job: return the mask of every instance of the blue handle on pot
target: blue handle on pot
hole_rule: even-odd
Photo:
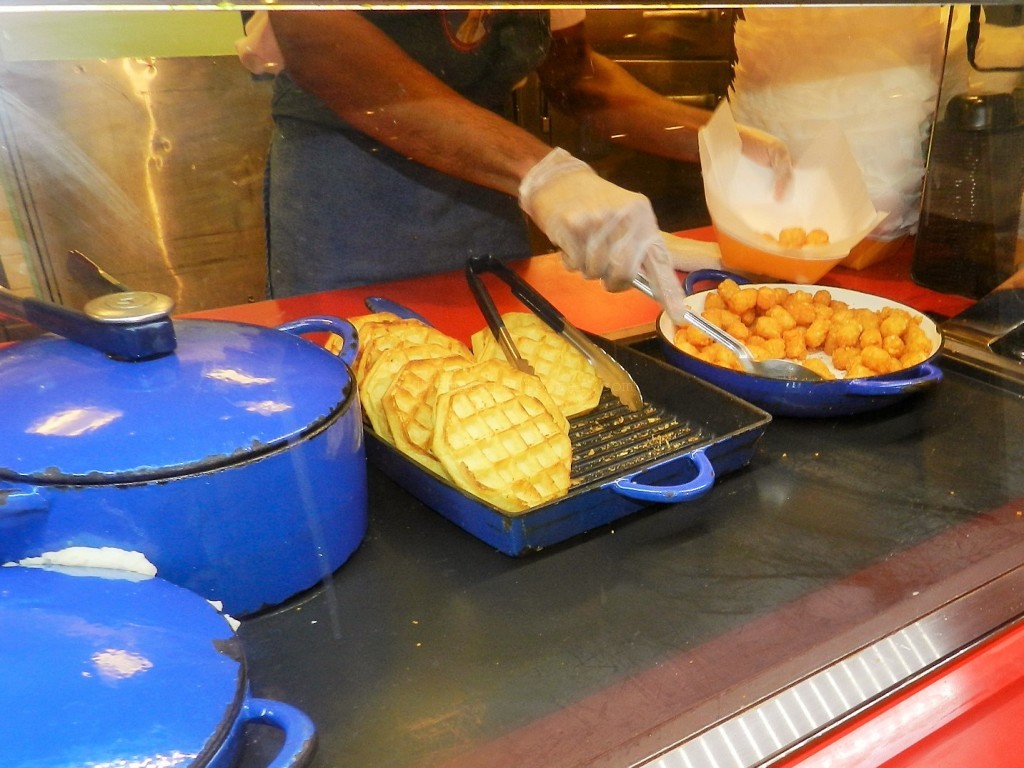
[[[891,395],[901,393],[907,393],[928,387],[942,380],[943,374],[940,368],[932,363],[925,363],[911,370],[919,375],[891,379],[883,379],[871,377],[862,379],[856,378],[843,380],[845,387],[845,394],[861,396]]]
[[[252,698],[246,700],[239,718],[240,723],[256,723],[276,728],[284,732],[284,741],[277,755],[267,768],[290,768],[307,765],[316,748],[317,739],[315,726],[305,714],[294,707],[280,702],[257,698]]]
[[[695,286],[701,282],[714,281],[720,282],[727,279],[731,279],[738,284],[747,284],[751,282],[748,279],[727,271],[715,269],[702,269],[689,272],[683,282],[684,291],[687,296],[692,295],[695,291]]]
[[[326,316],[312,316],[295,320],[277,327],[277,330],[296,335],[323,332],[333,334],[342,340],[342,346],[337,353],[339,358],[350,368],[354,363],[358,348],[358,335],[353,325],[347,321],[337,317]]]
[[[36,512],[44,512],[49,510],[49,501],[39,486],[20,486],[0,481],[0,519],[7,516]]]
[[[639,472],[617,479],[606,486],[626,497],[648,502],[674,503],[693,500],[709,491],[714,484],[716,475],[713,465],[706,455],[704,449],[698,449],[684,457],[675,457],[667,461],[647,467]],[[636,482],[632,479],[663,464],[680,460],[680,458],[688,458],[696,465],[698,472],[697,477],[690,481],[681,485],[673,486],[647,485]]]
[[[425,317],[410,308],[395,301],[384,297],[374,296],[365,298],[364,303],[371,312],[378,313],[389,313],[403,319],[410,319],[418,321],[428,326],[433,326]]]

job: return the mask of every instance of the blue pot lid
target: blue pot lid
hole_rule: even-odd
[[[11,345],[0,351],[0,398],[4,404],[4,417],[0,422],[0,443],[6,447],[0,460],[0,477],[39,483],[94,483],[143,481],[224,467],[295,442],[338,417],[354,398],[351,372],[342,360],[320,346],[289,332],[252,325],[217,321],[174,320],[178,349],[165,357],[137,362],[116,361],[93,349],[53,335]]]
[[[225,618],[200,596],[158,578],[147,579],[105,578],[37,568],[0,567],[0,667],[5,673],[0,692],[4,736],[0,741],[0,764],[7,768],[69,768],[73,766],[195,766],[207,764],[241,711],[248,690],[237,638]],[[78,569],[79,573],[113,573],[108,571]]]

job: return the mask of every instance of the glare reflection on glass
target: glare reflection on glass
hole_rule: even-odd
[[[108,680],[116,680],[127,679],[152,668],[152,662],[142,655],[121,649],[107,649],[93,654],[92,661],[96,670],[101,677]]]
[[[264,377],[254,376],[238,369],[224,368],[218,368],[205,372],[205,377],[213,380],[244,385],[261,385],[273,383],[275,379],[271,377]]]
[[[68,409],[51,414],[29,426],[27,432],[31,434],[65,437],[77,437],[87,433],[96,431],[123,416],[123,412],[119,410],[107,410],[95,407],[81,407]]]
[[[293,406],[289,403],[270,400],[254,402],[244,404],[244,408],[248,412],[266,416],[284,412],[292,409]]]

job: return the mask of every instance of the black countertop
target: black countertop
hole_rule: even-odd
[[[370,530],[360,549],[327,583],[270,613],[246,619],[241,628],[254,694],[296,705],[314,719],[320,736],[314,766],[621,766],[635,764],[940,608],[1015,570],[1024,560],[1024,402],[1021,393],[989,386],[951,369],[940,386],[876,413],[841,418],[773,420],[748,467],[725,477],[703,498],[675,507],[659,507],[521,559],[502,555],[442,518],[370,468]],[[986,630],[1024,611],[1024,606],[1004,594],[975,621]],[[250,737],[244,765],[256,765],[273,748],[274,735],[257,729]]]

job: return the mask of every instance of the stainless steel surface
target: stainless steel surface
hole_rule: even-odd
[[[647,768],[695,768],[710,765],[727,768],[769,765],[793,753],[813,737],[824,735],[884,698],[908,686],[926,674],[957,660],[963,653],[1024,615],[1024,567],[1017,567],[902,628],[842,658],[730,718],[716,724],[643,765]]]
[[[247,302],[264,296],[264,236],[262,218],[262,177],[269,132],[269,83],[253,80],[234,57],[17,62],[0,65],[0,136],[0,172],[40,298],[79,308],[93,295],[71,275],[64,256],[72,249],[93,255],[105,270],[135,289],[159,291],[171,297],[181,312]]]
[[[1019,391],[1024,390],[1024,269],[997,289],[957,316],[941,324],[945,339],[944,352],[949,359],[967,370],[1001,386],[1010,386]]]
[[[133,323],[168,316],[174,308],[173,301],[165,295],[147,291],[125,291],[97,297],[89,301],[83,309],[86,315],[94,319],[110,323]]]

